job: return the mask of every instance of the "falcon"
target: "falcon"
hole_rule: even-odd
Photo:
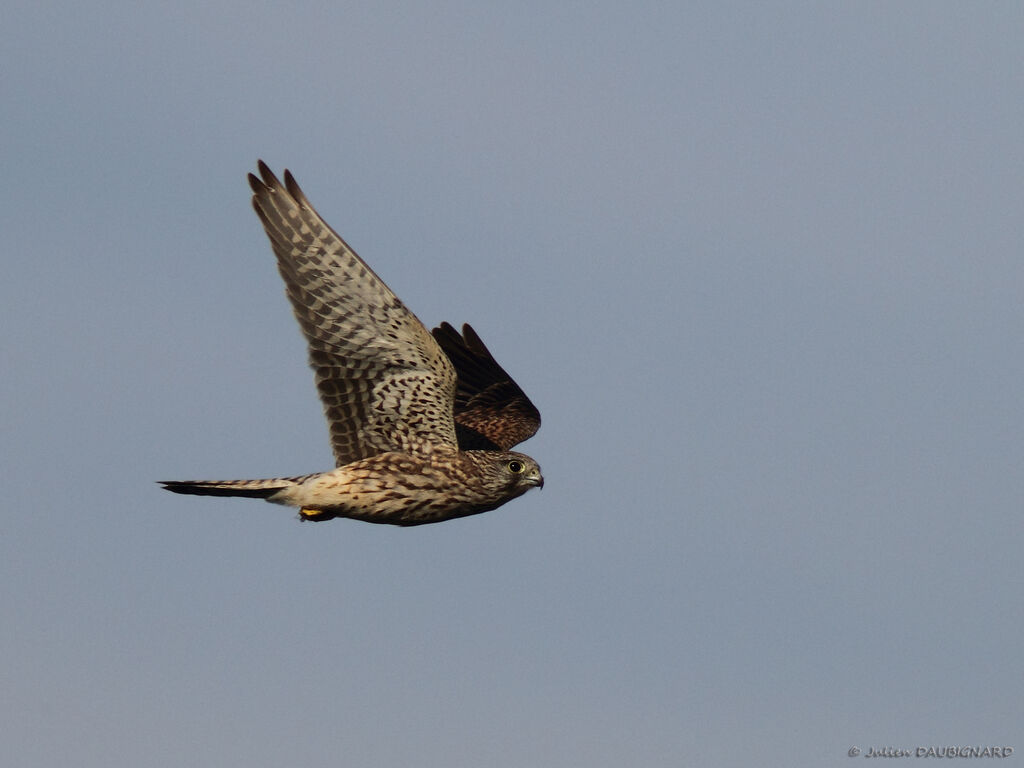
[[[283,183],[259,160],[259,176],[249,174],[253,206],[268,236],[295,315],[308,344],[309,361],[324,408],[336,469],[302,476],[249,480],[207,481],[161,481],[166,490],[183,494],[251,497],[298,508],[301,520],[316,521],[343,518],[403,526],[435,523],[492,510],[544,483],[537,461],[509,449],[535,434],[540,425],[540,413],[467,323],[460,332],[447,322],[430,332],[313,208],[289,171],[285,170]]]

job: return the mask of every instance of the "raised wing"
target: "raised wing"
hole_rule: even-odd
[[[309,358],[330,430],[330,440],[338,466],[391,450],[422,454],[435,444],[457,445],[452,411],[456,377],[452,364],[423,325],[372,270],[316,212],[287,169],[283,185],[262,161],[258,162],[260,177],[248,176],[254,194],[252,202],[270,240],[297,319],[309,345]]]
[[[496,361],[473,329],[466,323],[461,334],[447,322],[431,332],[457,370],[457,384],[455,398],[455,420],[459,447],[464,450],[477,449],[507,450],[535,434],[540,427],[541,419],[539,412],[522,390]]]

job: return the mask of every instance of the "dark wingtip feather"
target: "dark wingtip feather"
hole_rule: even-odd
[[[250,185],[254,192],[259,193],[266,191],[273,191],[283,186],[277,177],[266,164],[263,160],[258,160],[257,164],[259,173],[259,177],[251,173],[248,176]]]
[[[285,187],[289,194],[301,205],[308,208],[312,208],[290,171],[286,169],[284,172],[284,179]]]
[[[493,357],[479,336],[469,323],[464,323],[462,329],[462,334],[465,340],[466,346],[489,357],[493,360]]]

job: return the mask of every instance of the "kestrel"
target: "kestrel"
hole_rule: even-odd
[[[373,271],[315,211],[287,169],[282,183],[262,161],[258,162],[260,177],[249,174],[253,205],[270,240],[294,313],[308,342],[309,358],[328,424],[337,469],[303,476],[253,480],[162,482],[167,490],[185,494],[252,497],[299,508],[301,520],[320,521],[340,517],[404,526],[433,523],[492,510],[544,483],[539,466],[531,457],[509,450],[538,431],[541,415],[520,388],[498,364],[469,324],[460,333],[447,322],[429,332]]]

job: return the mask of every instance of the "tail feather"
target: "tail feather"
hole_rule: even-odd
[[[167,490],[175,493],[195,495],[238,497],[260,498],[267,499],[279,491],[297,484],[305,480],[307,476],[301,477],[254,480],[210,481],[160,481],[161,485]]]

